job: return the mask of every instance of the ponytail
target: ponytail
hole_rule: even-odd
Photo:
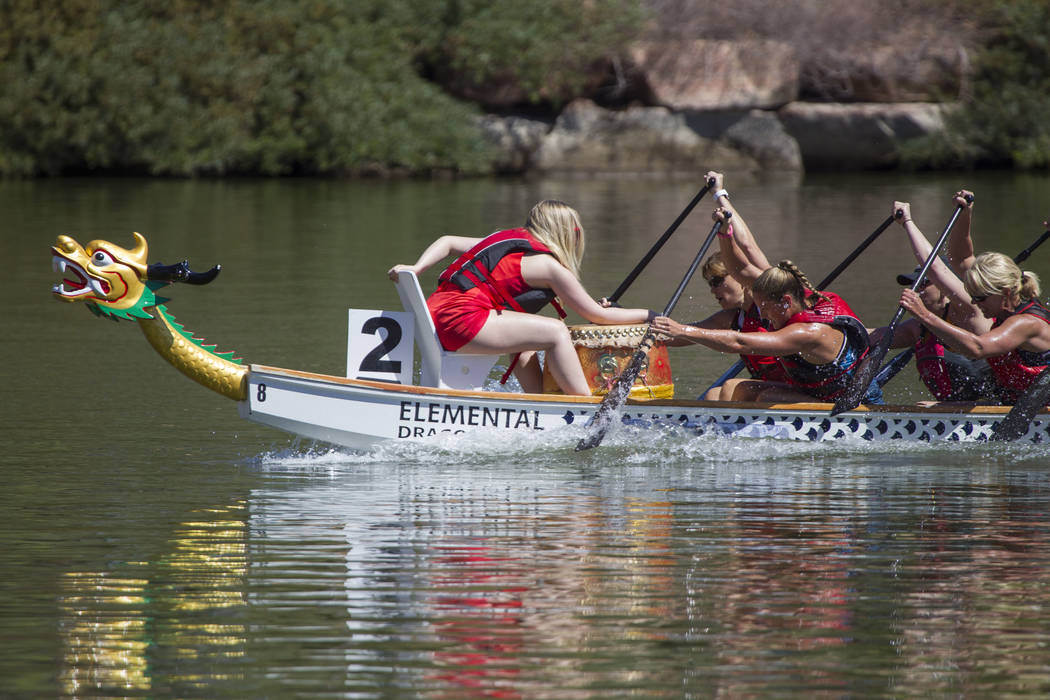
[[[1036,299],[1041,295],[1040,281],[1037,273],[1022,270],[1021,285],[1019,292],[1020,297],[1025,300]]]
[[[1001,294],[1005,291],[1012,297],[1023,301],[1038,298],[1041,293],[1039,277],[1033,272],[1022,272],[1013,260],[1004,254],[995,252],[986,252],[977,256],[973,264],[966,273],[964,283],[967,293],[974,296]]]
[[[791,260],[782,260],[774,267],[769,268],[760,275],[752,285],[752,292],[770,299],[778,299],[785,294],[790,295],[806,308],[812,308],[815,298],[826,301],[828,298],[815,289],[803,272]]]

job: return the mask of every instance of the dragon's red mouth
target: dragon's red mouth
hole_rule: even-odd
[[[103,298],[109,293],[111,286],[107,281],[87,274],[78,264],[60,255],[53,255],[53,269],[63,275],[62,281],[54,286],[52,290],[54,294],[68,298],[75,298],[92,292]]]

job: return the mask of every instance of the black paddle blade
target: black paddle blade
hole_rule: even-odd
[[[595,448],[601,443],[612,424],[613,419],[618,409],[626,400],[645,360],[653,339],[652,331],[648,331],[633,355],[627,367],[610,389],[588,424],[589,434],[580,440],[574,451],[581,451]]]
[[[593,448],[600,444],[612,421],[612,417],[628,396],[645,358],[654,340],[654,332],[650,326],[632,357],[628,366],[618,378],[587,425],[591,430],[589,436],[580,440],[575,451]],[[731,212],[725,212],[724,220],[715,222],[676,290],[662,312],[662,316],[669,316],[707,252],[722,224],[728,222],[732,216]]]
[[[889,349],[889,345],[892,340],[892,333],[886,333],[876,347],[861,361],[861,365],[855,370],[851,382],[837,399],[830,414],[834,416],[846,411],[852,410],[860,404],[866,395]]]
[[[1050,368],[1046,368],[1035,380],[1018,399],[1006,417],[993,428],[992,441],[1014,441],[1024,436],[1027,432],[1032,419],[1040,411],[1050,402]]]

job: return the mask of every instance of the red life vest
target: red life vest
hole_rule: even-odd
[[[741,354],[741,358],[753,379],[768,381],[787,382],[788,378],[777,356],[751,355]],[[731,329],[743,332],[768,332],[768,329],[759,313],[756,305],[752,304],[747,310],[739,310],[731,325]]]
[[[486,293],[498,314],[503,309],[535,314],[549,302],[553,305],[560,318],[564,319],[567,315],[555,299],[556,295],[551,289],[529,287],[515,294],[514,290],[508,289],[504,281],[494,276],[492,272],[504,257],[519,253],[524,255],[547,254],[553,255],[552,251],[524,228],[496,232],[484,238],[445,269],[439,277],[437,291],[446,291],[454,288],[463,291],[477,288]],[[499,383],[505,384],[519,361],[520,353],[515,353]]]
[[[492,271],[505,256],[516,253],[528,255],[541,254],[552,254],[552,251],[523,228],[496,232],[486,237],[456,260],[439,275],[438,291],[443,291],[452,285],[463,292],[476,287],[486,292],[497,310],[501,308],[534,314],[551,302],[562,319],[567,314],[555,300],[555,294],[552,289],[530,288],[515,295],[498,280],[492,276]]]
[[[868,335],[866,329],[846,302],[835,293],[823,292],[827,299],[819,299],[815,305],[791,316],[785,326],[798,323],[825,323],[843,332],[844,340],[838,355],[830,362],[822,364],[811,364],[799,354],[781,357],[780,362],[788,377],[788,383],[818,398],[831,399],[835,397],[848,386],[853,372],[869,351]]]
[[[1003,355],[986,358],[996,382],[1004,391],[1006,399],[1012,402],[1029,386],[1050,363],[1050,350],[1042,352],[1027,351],[1017,348]],[[1031,299],[1015,310],[1011,315],[1025,314],[1034,316],[1050,325],[1050,310],[1036,299]],[[1001,322],[997,321],[992,328],[999,326]]]

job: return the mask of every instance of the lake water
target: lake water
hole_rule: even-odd
[[[1050,690],[1050,448],[1040,446],[812,444],[624,433],[588,453],[575,453],[571,436],[449,438],[429,445],[397,445],[362,454],[333,451],[238,419],[235,404],[188,381],[155,355],[131,322],[112,323],[51,299],[50,247],[58,233],[130,246],[132,230],[148,237],[151,262],[188,259],[196,270],[222,263],[222,275],[208,287],[171,287],[169,308],[189,329],[253,362],[334,374],[345,371],[346,308],[401,308],[384,271],[395,262],[411,262],[437,234],[479,235],[521,223],[530,205],[544,197],[562,198],[580,209],[589,238],[583,280],[595,297],[610,293],[702,184],[688,179],[620,178],[400,182],[312,180],[166,181],[86,178],[0,183],[8,330],[2,337],[6,396],[0,405],[5,447],[0,458],[0,693],[2,697],[461,698],[1045,696]],[[889,214],[893,199],[911,200],[918,224],[932,239],[951,217],[951,194],[962,185],[976,191],[975,236],[978,248],[1017,253],[1039,235],[1050,210],[1050,176],[1007,173],[842,175],[726,184],[771,259],[792,258],[815,280],[834,267]],[[834,285],[870,325],[886,324],[897,308],[896,274],[915,267],[899,226],[890,228]],[[711,224],[706,199],[622,300],[662,309]],[[671,351],[678,395],[693,397],[734,360],[697,347]],[[679,303],[675,316],[688,321],[715,310],[699,277]],[[911,369],[891,383],[891,400],[925,398]],[[1050,245],[1025,264],[1050,281]]]

